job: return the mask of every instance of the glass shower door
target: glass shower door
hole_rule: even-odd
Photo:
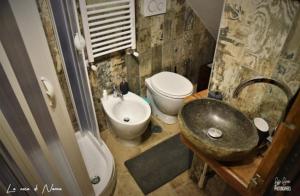
[[[0,5],[0,119],[0,137],[1,141],[16,163],[22,173],[34,189],[39,195],[48,192],[52,195],[95,195],[75,137],[75,131],[72,126],[60,86],[54,68],[44,31],[43,30],[35,0],[20,1],[18,0],[1,0]]]
[[[85,57],[83,49],[77,50],[74,43],[74,38],[76,34],[80,33],[80,29],[78,19],[76,8],[75,0],[61,0],[59,1],[50,1],[51,8],[55,25],[57,36],[59,40],[61,52],[64,60],[64,65],[63,65],[69,88],[72,95],[73,104],[79,125],[80,131],[85,132],[90,131],[96,138],[100,138],[99,132],[91,91],[87,70],[87,66],[85,62]]]

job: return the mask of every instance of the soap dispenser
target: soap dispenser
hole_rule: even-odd
[[[108,99],[108,95],[107,90],[104,89],[103,92],[103,99],[106,100]]]
[[[120,90],[123,95],[127,94],[129,90],[129,86],[127,80],[126,82],[125,78],[123,78],[120,84],[119,88]]]

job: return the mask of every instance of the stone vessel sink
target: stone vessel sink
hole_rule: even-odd
[[[199,99],[189,102],[182,107],[178,115],[181,132],[183,135],[203,153],[219,161],[236,161],[244,159],[256,147],[258,140],[257,130],[253,124],[243,113],[222,101],[206,98],[204,99]]]

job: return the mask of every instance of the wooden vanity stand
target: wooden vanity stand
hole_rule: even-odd
[[[263,195],[279,168],[285,159],[300,135],[300,97],[299,95],[288,113],[286,120],[279,125],[273,138],[273,141],[263,155],[259,156],[251,157],[247,160],[241,161],[243,162],[231,163],[230,165],[219,162],[207,156],[200,151],[187,139],[181,134],[181,141],[190,149],[194,152],[194,155],[204,162],[213,170],[229,185],[242,195]],[[186,102],[201,98],[207,97],[208,89],[197,93],[186,98]]]

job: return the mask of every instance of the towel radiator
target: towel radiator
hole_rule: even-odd
[[[83,27],[85,37],[88,59],[89,62],[94,62],[95,57],[99,57],[110,53],[128,48],[135,49],[136,47],[135,14],[135,9],[134,0],[119,0],[107,1],[99,3],[86,5],[85,0],[79,0]]]

